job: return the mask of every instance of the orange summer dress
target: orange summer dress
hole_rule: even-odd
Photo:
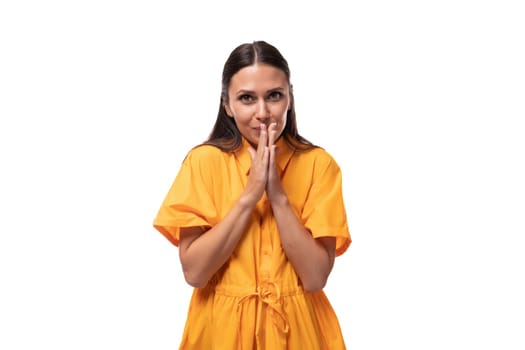
[[[245,233],[230,258],[205,287],[194,289],[190,303],[184,332],[180,346],[180,350],[252,350],[256,349],[277,350],[345,350],[345,345],[337,317],[324,292],[305,292],[298,277],[283,251],[278,230],[269,203],[264,196],[257,204]],[[245,186],[251,163],[247,142],[243,139],[243,147],[230,154],[210,145],[198,146],[188,153],[154,220],[153,226],[177,247],[179,242],[180,228],[194,226],[211,227],[220,222],[239,197]],[[281,139],[277,143],[279,150],[277,157],[278,168],[283,186],[298,217],[313,237],[336,236],[336,256],[345,252],[351,242],[343,200],[341,171],[335,160],[321,147],[306,151],[294,151]]]

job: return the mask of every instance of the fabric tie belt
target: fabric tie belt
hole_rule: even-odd
[[[242,305],[247,301],[253,298],[257,298],[261,303],[267,307],[272,319],[273,323],[276,327],[283,335],[288,333],[289,329],[289,324],[283,309],[282,301],[282,297],[285,296],[304,294],[304,289],[297,287],[281,291],[281,289],[277,283],[272,281],[264,281],[254,288],[252,289],[242,288],[230,286],[218,285],[215,288],[215,292],[218,294],[237,297],[240,297],[237,304],[237,312],[239,316],[239,334],[242,334],[241,330],[242,324]],[[257,312],[256,329],[259,329],[260,325],[261,312]]]

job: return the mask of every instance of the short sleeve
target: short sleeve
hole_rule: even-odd
[[[334,159],[326,153],[321,153],[324,155],[316,159],[314,167],[313,183],[308,195],[302,214],[302,218],[306,228],[311,232],[314,238],[330,236],[331,237],[336,237],[336,256],[343,254],[351,244],[351,238],[348,226],[346,212],[343,198],[342,185],[342,174],[338,165]]]
[[[213,172],[209,169],[210,165],[206,160],[210,147],[199,147],[191,151],[186,157],[153,222],[153,226],[161,233],[172,243],[178,247],[180,236],[180,228],[193,226],[210,227],[214,225],[218,222],[218,212],[214,203],[211,189],[213,180],[211,175]]]

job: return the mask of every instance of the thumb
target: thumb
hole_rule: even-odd
[[[248,147],[248,151],[252,160],[255,158],[256,154],[256,150],[252,147],[250,147],[252,146]]]

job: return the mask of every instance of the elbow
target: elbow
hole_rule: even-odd
[[[186,279],[187,284],[191,286],[191,287],[198,288],[202,288],[206,286],[206,283],[202,282],[203,281],[198,281]]]
[[[206,286],[208,282],[208,280],[204,278],[202,278],[202,275],[197,273],[192,273],[186,270],[182,272],[184,272],[184,276],[186,283],[192,287],[197,288],[202,288]]]
[[[181,254],[181,265],[184,278],[187,284],[195,288],[200,288],[205,287],[208,282],[208,278],[207,278],[205,273],[195,264],[190,261],[185,260]]]
[[[307,283],[303,283],[303,288],[306,292],[313,293],[317,292],[322,291],[326,284],[327,280],[326,278],[321,278],[313,280],[307,281]]]

